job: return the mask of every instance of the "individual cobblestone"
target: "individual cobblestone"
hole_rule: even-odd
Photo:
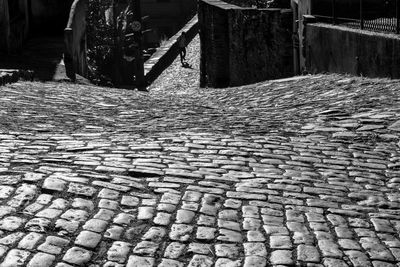
[[[27,267],[49,267],[52,265],[56,258],[54,255],[43,253],[40,252],[36,254],[32,258],[27,265]]]
[[[100,234],[89,231],[82,231],[77,237],[74,244],[87,248],[91,249],[90,248],[94,249],[98,245],[100,241],[102,236]]]
[[[115,243],[114,241],[112,245],[110,248],[107,253],[107,259],[110,261],[121,263],[124,263],[127,259],[128,255],[132,245],[129,243],[117,241]]]
[[[6,256],[2,263],[2,266],[7,267],[13,267],[20,266],[24,266],[27,259],[31,253],[28,251],[16,249],[13,249],[9,251]]]
[[[184,248],[185,250],[185,245],[181,243],[177,242],[173,242],[169,244],[165,250],[164,255],[164,257],[174,259],[178,259],[183,253]]]
[[[149,267],[154,266],[154,258],[149,257],[131,256],[130,255],[129,260],[126,266],[129,267],[141,266],[145,267]]]
[[[75,264],[79,266],[85,266],[90,260],[92,254],[93,253],[89,251],[78,247],[72,247],[72,248],[68,250],[65,254],[63,258],[63,260],[71,264]]]
[[[18,244],[18,248],[27,250],[31,250],[35,248],[38,243],[43,237],[44,235],[38,233],[32,232],[23,237],[19,242]]]
[[[171,240],[184,242],[185,241],[189,240],[191,232],[193,231],[193,226],[184,224],[173,224],[171,228],[169,236]]]
[[[37,249],[43,252],[56,255],[61,253],[65,246],[69,244],[69,240],[54,236],[48,236],[45,242],[39,246],[38,247]]]

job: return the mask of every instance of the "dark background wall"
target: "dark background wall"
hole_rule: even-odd
[[[71,5],[74,0],[0,0],[0,50],[14,53],[19,51],[22,47],[23,43],[29,36],[56,35],[62,36],[68,20]]]
[[[173,36],[191,20],[197,14],[197,0],[141,0],[141,15],[146,18],[143,21],[143,29],[147,30],[143,36],[145,48],[152,48],[159,47],[161,43],[166,41]],[[127,0],[119,0],[117,9],[119,13],[125,9],[129,1]]]
[[[9,16],[9,12],[8,1],[6,0],[0,0],[0,37],[1,35],[0,42],[0,52],[3,51],[8,51],[9,45],[10,25]]]
[[[159,46],[160,42],[169,38],[176,34],[197,12],[197,0],[142,0],[142,12],[143,16],[149,16],[145,21],[146,28],[151,29],[151,32],[146,33],[144,37],[148,47],[155,47]]]
[[[381,77],[400,78],[400,37],[397,35],[372,32],[325,24],[316,23],[306,25],[305,46],[306,50],[306,67],[309,72],[330,72],[347,73],[372,77]]]
[[[30,25],[29,24],[29,19],[28,0],[0,0],[0,51],[5,52],[9,52],[13,53],[19,51],[22,47],[23,41],[27,38]]]
[[[33,35],[47,35],[51,34],[58,35],[62,35],[63,31],[67,24],[68,19],[70,10],[73,0],[54,0],[50,1],[46,0],[31,0],[31,31]]]
[[[265,80],[292,76],[293,74],[292,15],[291,10],[277,9],[265,9],[243,8],[216,0],[204,0],[199,2],[199,17],[201,48],[201,86],[220,87],[236,86],[253,83]]]
[[[395,17],[396,13],[396,0],[363,0],[363,10],[365,19],[373,19],[383,17]],[[335,12],[337,17],[360,19],[360,0],[335,0]],[[331,16],[332,14],[332,0],[312,0],[312,14],[318,15]]]

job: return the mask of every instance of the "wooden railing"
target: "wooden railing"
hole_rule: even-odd
[[[75,80],[76,78],[76,73],[84,77],[87,77],[87,73],[88,65],[87,67],[86,46],[86,17],[88,5],[88,0],[75,0],[71,7],[70,14],[67,26],[64,31],[64,41],[65,45],[64,60],[67,75],[70,79]]]

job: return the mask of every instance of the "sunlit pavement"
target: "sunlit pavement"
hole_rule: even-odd
[[[218,267],[253,266],[375,266],[400,266],[400,158],[399,137],[400,83],[396,81],[360,78],[338,75],[309,76],[280,81],[271,81],[243,87],[223,89],[199,89],[198,84],[198,37],[188,48],[189,62],[193,68],[182,68],[178,59],[150,88],[150,93],[63,83],[40,83],[22,82],[0,87],[0,254],[1,266],[58,266],[142,266],[214,266]]]

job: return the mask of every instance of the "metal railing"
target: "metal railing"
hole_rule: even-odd
[[[318,21],[342,25],[367,30],[383,32],[400,33],[400,0],[322,0],[312,0],[312,15],[316,17]]]

